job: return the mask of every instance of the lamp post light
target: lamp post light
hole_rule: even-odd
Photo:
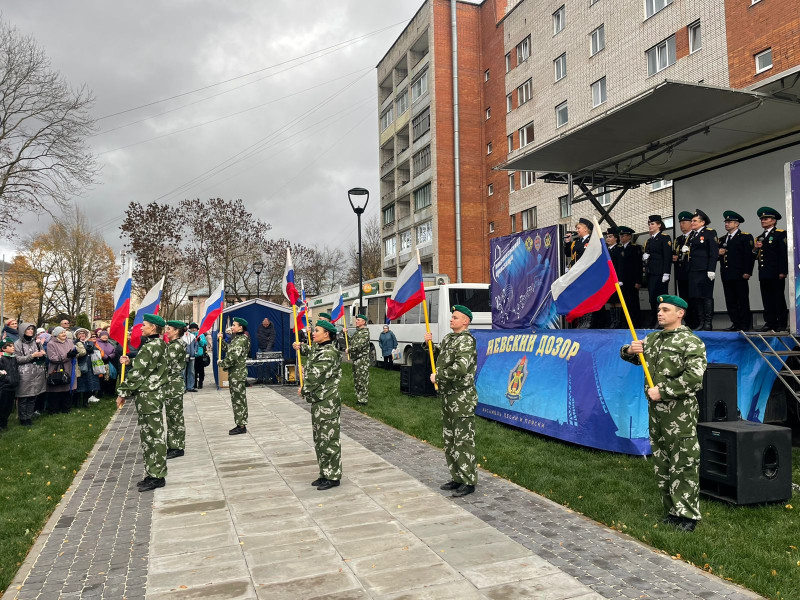
[[[368,203],[369,197],[369,193],[368,189],[356,187],[348,190],[348,198],[352,209],[357,216],[358,226],[358,263],[359,285],[359,311],[363,313],[363,283],[362,260],[362,244],[361,221],[361,216],[364,212]],[[363,206],[361,203],[363,199]]]
[[[252,267],[257,277],[257,298],[260,297],[260,274],[263,270],[264,266],[264,263],[260,261],[257,261],[253,263]]]

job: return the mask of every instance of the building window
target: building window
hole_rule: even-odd
[[[414,191],[413,195],[414,197],[414,203],[415,211],[417,211],[430,206],[432,202],[431,197],[431,184],[429,183]]]
[[[494,233],[495,229],[494,222],[492,221],[493,222],[489,222],[489,233]]]
[[[672,180],[660,180],[651,183],[651,191],[656,191],[670,187],[672,187]]]
[[[525,61],[530,57],[531,49],[531,37],[529,36],[518,44],[516,48],[517,54],[517,65],[518,65]]]
[[[521,171],[520,174],[521,185],[521,189],[531,186],[535,181],[535,171]]]
[[[484,81],[487,82],[489,81],[490,73],[489,69],[486,69],[484,72]]]
[[[565,25],[565,7],[563,4],[558,10],[553,13],[553,21],[554,35],[557,34],[564,29]]]
[[[606,102],[607,97],[606,94],[606,77],[604,77],[599,80],[591,84],[592,104],[592,109]]]
[[[517,232],[516,227],[516,215],[512,214],[510,218],[511,222],[511,233],[515,233]]]
[[[590,56],[593,56],[605,48],[605,40],[604,25],[601,25],[590,33]]]
[[[529,101],[532,97],[532,79],[529,79],[526,81],[517,88],[518,96],[518,105],[522,106],[521,105]]]
[[[412,102],[414,102],[428,91],[428,70],[426,69],[423,73],[418,76],[412,83],[411,88],[411,98]]]
[[[493,184],[489,183],[487,187],[488,192],[488,196],[493,196]]]
[[[563,196],[559,197],[560,209],[561,218],[571,217],[572,213],[571,203],[569,202],[569,198],[568,194]]]
[[[556,119],[556,127],[560,127],[568,123],[568,102],[565,101],[555,107]]]
[[[381,133],[393,122],[393,106],[390,105],[381,115],[380,122]]]
[[[427,244],[432,242],[432,224],[431,220],[421,224],[416,227],[416,245],[419,246]]]
[[[532,142],[534,138],[534,125],[532,121],[519,129],[520,147],[523,147]]]
[[[492,108],[488,107],[485,112],[485,116],[486,120],[490,119],[491,113],[491,109]]]
[[[412,132],[413,140],[415,141],[421,137],[430,130],[430,108],[428,107],[421,113],[412,120]]]
[[[509,134],[507,137],[508,147],[508,152],[510,153],[514,150],[513,143],[513,134]]]
[[[396,101],[396,114],[399,116],[403,114],[408,108],[409,104],[408,88],[405,88],[401,94],[398,97]]]
[[[702,49],[702,41],[701,24],[699,20],[688,26],[689,41],[690,53],[693,53],[701,49]]]
[[[400,251],[402,252],[411,249],[411,230],[406,230],[400,234]]]
[[[646,52],[648,65],[648,75],[651,76],[670,66],[675,63],[676,55],[675,36],[673,35],[652,48]]]
[[[395,205],[393,204],[383,209],[383,225],[385,226],[394,223],[395,219]]]
[[[773,67],[772,53],[772,49],[770,48],[760,53],[755,55],[756,74],[761,73]]]
[[[513,172],[512,172],[508,174],[509,184],[509,193],[513,193],[515,190],[515,176]]]
[[[492,142],[488,142],[490,143],[487,143],[487,155],[491,154],[492,152]]]
[[[537,210],[536,206],[526,210],[521,213],[521,230],[523,231],[536,228],[537,224]]]
[[[645,17],[646,19],[651,17],[672,3],[672,0],[645,0]]]
[[[601,206],[606,206],[610,205],[612,200],[611,193],[606,191],[606,186],[600,186],[593,191],[594,196]]]
[[[396,255],[396,238],[393,236],[384,240],[385,257],[388,258],[392,257]]]
[[[513,102],[512,95],[511,93],[506,96],[506,99],[507,113],[511,113],[513,106]]]
[[[559,81],[565,77],[567,72],[566,53],[564,53],[558,57],[554,61],[555,81]]]
[[[415,154],[412,159],[412,164],[415,177],[416,176],[430,168],[431,164],[431,150],[430,146],[427,146]]]
[[[510,72],[511,68],[511,56],[509,52],[505,56],[505,65],[506,73]]]

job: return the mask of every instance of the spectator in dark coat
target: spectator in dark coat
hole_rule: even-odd
[[[261,352],[267,352],[272,351],[275,337],[275,329],[268,318],[264,318],[257,331],[258,351]]]
[[[389,328],[389,324],[383,325],[383,330],[379,337],[379,342],[383,358],[385,369],[391,369],[393,365],[393,359],[392,352],[397,349],[398,345],[397,339],[394,333]]]
[[[117,345],[109,339],[108,330],[100,329],[96,331],[98,338],[95,346],[101,351],[104,364],[108,365],[108,372],[101,379],[101,390],[104,395],[116,395],[115,387],[116,385],[116,373],[119,369]]]
[[[70,392],[75,389],[75,380],[72,373],[75,364],[74,360],[78,353],[72,340],[68,339],[68,331],[62,327],[58,326],[53,329],[52,337],[48,340],[46,351],[48,360],[48,382],[47,386],[48,398],[48,411],[53,412],[61,412],[66,413],[70,411],[72,399]],[[52,384],[49,379],[63,370],[66,383]]]
[[[0,338],[5,339],[10,339],[15,342],[19,338],[18,321],[12,318],[6,321],[2,331],[2,335],[0,335]]]
[[[14,340],[7,338],[0,342],[0,351],[2,351],[0,358],[0,431],[5,430],[8,424],[8,418],[13,409],[20,378],[18,368],[17,361],[14,355]]]
[[[22,335],[15,343],[15,356],[19,366],[20,382],[17,390],[18,404],[18,417],[22,425],[30,426],[38,403],[40,404],[39,409],[43,407],[44,394],[46,390],[46,377],[45,354],[42,342],[36,338],[36,327],[30,323],[22,323],[21,329]]]
[[[74,333],[76,347],[79,347],[77,364],[80,372],[80,376],[77,381],[76,390],[80,406],[87,406],[89,401],[96,401],[94,394],[99,394],[100,388],[100,382],[98,377],[94,373],[92,364],[93,354],[96,350],[96,339],[87,329],[79,328]],[[80,347],[82,345],[85,351],[81,354]]]

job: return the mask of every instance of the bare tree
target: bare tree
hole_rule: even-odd
[[[315,246],[313,252],[303,255],[296,266],[303,276],[307,293],[311,295],[317,295],[324,294],[345,283],[347,261],[344,253],[340,248],[331,249],[326,246],[321,249]]]
[[[33,38],[22,34],[5,21],[0,21],[0,206],[7,218],[19,222],[14,216],[23,211],[53,212],[66,208],[71,197],[80,193],[92,183],[97,172],[96,161],[85,142],[93,130],[94,123],[89,113],[94,98],[85,85],[73,90],[58,72],[52,69],[49,59]]]
[[[362,240],[362,263],[363,281],[381,276],[381,230],[378,215],[373,215],[366,223],[363,229]],[[352,242],[348,254],[350,262],[348,266],[348,284],[355,284],[359,283],[358,264],[358,247],[357,242]]]

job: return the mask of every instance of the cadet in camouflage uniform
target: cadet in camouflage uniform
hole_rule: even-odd
[[[472,312],[464,306],[456,305],[452,307],[450,323],[452,333],[447,334],[437,348],[436,373],[431,375],[431,381],[438,384],[438,393],[442,403],[442,422],[446,461],[453,480],[440,486],[442,490],[453,490],[452,497],[460,497],[474,492],[477,481],[474,418],[477,396],[474,381],[477,364],[476,341],[468,330],[472,317]],[[425,342],[432,339],[431,333],[425,333]]]
[[[300,342],[297,349],[303,358],[308,359],[317,349],[317,343],[313,339],[313,331],[312,336],[311,343],[309,344],[305,342]],[[331,315],[325,312],[321,312],[319,316],[319,320],[331,322]]]
[[[120,362],[131,367],[126,372],[125,380],[118,385],[117,405],[120,409],[128,398],[133,398],[136,406],[140,438],[145,467],[145,478],[137,484],[140,492],[152,490],[156,488],[164,487],[167,471],[165,433],[163,415],[164,402],[169,392],[166,355],[167,347],[161,336],[165,321],[157,315],[145,314],[142,329],[143,342],[136,356],[131,360],[128,356],[121,357]]]
[[[225,342],[221,331],[219,337],[226,352],[225,358],[219,363],[220,367],[229,372],[229,386],[234,418],[236,426],[229,431],[229,436],[247,433],[248,409],[246,395],[246,383],[247,373],[246,362],[250,349],[250,340],[245,334],[247,326],[247,320],[235,316],[230,330],[232,337],[231,342]]]
[[[165,400],[167,455],[167,459],[184,456],[185,450],[185,432],[183,402],[184,394],[186,387],[183,374],[186,363],[186,352],[187,344],[183,337],[186,332],[186,323],[175,320],[166,321],[165,334],[169,341],[167,345],[167,369],[169,381],[168,385],[169,391]]]
[[[643,352],[655,386],[645,391],[649,401],[649,415],[650,437],[654,467],[663,505],[667,513],[664,522],[688,532],[693,531],[701,516],[699,504],[699,470],[700,449],[696,429],[699,410],[696,395],[702,386],[702,380],[707,364],[704,344],[682,321],[688,307],[687,302],[680,297],[669,295],[658,296],[658,322],[663,329],[650,334],[643,340],[634,341],[620,349],[621,359],[640,365],[639,354]]]
[[[355,396],[358,404],[367,404],[369,396],[370,352],[371,344],[369,331],[367,328],[367,317],[361,313],[356,316],[356,332],[350,337],[349,344],[349,354],[353,364],[353,372]]]
[[[310,484],[322,491],[338,486],[342,476],[340,432],[340,419],[341,399],[339,391],[339,385],[341,378],[341,355],[333,342],[336,336],[336,327],[328,321],[318,320],[313,332],[313,342],[316,347],[304,369],[304,385],[297,393],[311,404],[312,427],[315,450],[319,467],[319,477]],[[297,351],[300,345],[296,342],[292,345]]]

